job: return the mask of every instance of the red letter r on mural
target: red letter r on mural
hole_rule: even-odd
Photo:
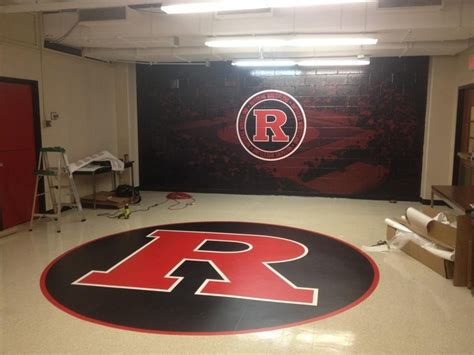
[[[272,138],[272,142],[289,142],[289,136],[285,134],[282,128],[287,122],[287,115],[283,111],[276,109],[254,109],[255,119],[255,123],[256,127],[255,134],[253,137],[254,142],[269,142],[270,138],[268,134],[268,130],[271,130],[273,134]],[[269,117],[273,117],[273,120],[269,121]]]

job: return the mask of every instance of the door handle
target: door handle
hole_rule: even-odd
[[[4,166],[3,162],[0,162],[0,168],[4,167]]]

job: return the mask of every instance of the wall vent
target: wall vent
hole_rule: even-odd
[[[45,48],[73,55],[78,56],[82,56],[82,49],[77,48],[65,45],[51,41],[45,40],[44,43],[44,48]]]
[[[383,9],[392,8],[405,8],[416,7],[431,6],[431,7],[435,6],[439,7],[443,5],[443,0],[379,0],[379,5],[378,3],[379,8]]]
[[[113,7],[111,8],[107,8],[85,9],[79,11],[79,22],[103,21],[126,20],[126,7]]]
[[[134,10],[146,12],[150,12],[157,13],[165,14],[166,13],[161,10],[161,3],[156,3],[152,4],[145,4],[129,5],[128,7]]]

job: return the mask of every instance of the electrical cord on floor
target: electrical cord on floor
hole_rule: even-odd
[[[146,212],[150,210],[155,207],[162,205],[170,201],[174,201],[175,203],[167,208],[170,210],[182,210],[192,205],[197,201],[190,195],[185,194],[179,195],[174,195],[173,193],[167,195],[167,199],[163,201],[153,204],[145,208],[139,209],[129,209],[128,206],[124,209],[119,210],[111,213],[100,213],[96,216],[104,216],[108,218],[115,219],[123,218],[128,219],[132,214],[140,212]],[[175,196],[178,198],[169,198]],[[126,217],[123,216],[126,215]]]
[[[166,203],[168,202],[168,200],[164,200],[164,201],[159,202],[142,209],[135,209],[130,212],[134,213],[141,212],[146,212],[153,208]]]
[[[165,200],[158,203],[153,204],[145,208],[141,209],[130,209],[129,212],[129,216],[133,214],[133,213],[144,212],[148,211],[153,208],[166,203],[169,200]],[[123,208],[119,210],[111,213],[101,213],[96,216],[105,216],[112,219],[115,218],[120,218],[123,214]]]
[[[185,209],[185,208],[194,204],[196,200],[194,198],[190,198],[191,201],[183,201],[184,203],[183,205],[180,200],[176,199],[170,199],[172,200],[176,203],[168,207],[168,210],[178,210]],[[175,208],[173,207],[179,206],[180,205],[183,207]]]

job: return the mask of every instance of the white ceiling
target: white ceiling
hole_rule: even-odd
[[[84,55],[104,60],[152,62],[187,62],[225,60],[265,57],[271,58],[329,56],[352,56],[361,54],[371,56],[455,55],[474,44],[474,0],[445,0],[443,6],[409,8],[379,9],[377,3],[336,5],[296,8],[273,9],[270,13],[258,14],[219,16],[215,14],[183,15],[172,15],[126,9],[126,19],[108,21],[78,22],[78,12],[64,9],[97,8],[106,6],[156,2],[149,0],[73,0],[66,1],[42,0],[2,0],[0,12],[59,11],[55,13],[43,13],[44,38],[66,45],[83,48]],[[337,48],[331,47],[321,48],[222,48],[207,48],[204,44],[205,38],[220,36],[261,35],[274,35],[279,34],[368,34],[376,36],[379,40],[378,45]],[[184,1],[170,0],[163,3],[170,4]]]

